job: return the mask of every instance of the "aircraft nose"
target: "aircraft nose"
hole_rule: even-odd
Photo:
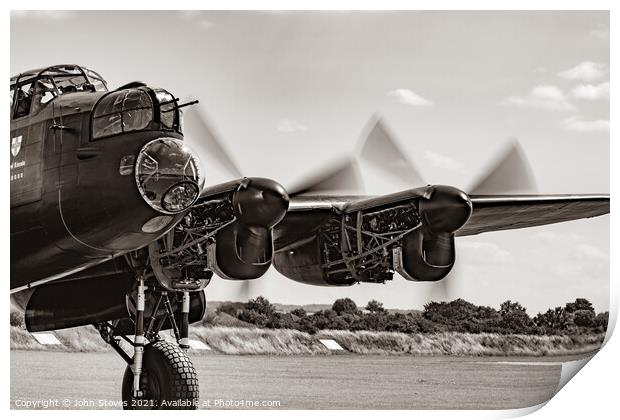
[[[197,155],[179,139],[165,137],[156,139],[149,142],[142,148],[138,155],[135,174],[138,189],[144,199],[152,208],[163,213],[174,214],[185,210],[191,206],[198,197],[205,181]]]

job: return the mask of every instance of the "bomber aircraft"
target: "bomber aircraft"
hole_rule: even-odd
[[[124,408],[196,408],[199,392],[197,374],[187,353],[189,325],[203,318],[206,305],[204,290],[215,274],[222,279],[247,280],[260,278],[272,266],[290,280],[318,286],[350,286],[361,282],[384,283],[397,273],[409,281],[436,282],[447,276],[455,265],[455,237],[569,221],[609,214],[609,195],[538,195],[508,194],[518,182],[528,182],[520,148],[512,147],[468,193],[447,185],[426,185],[386,195],[364,196],[336,193],[356,182],[351,162],[288,190],[272,179],[239,176],[221,184],[205,186],[205,171],[198,155],[187,146],[183,133],[187,124],[211,143],[209,149],[226,167],[230,161],[198,112],[191,111],[195,101],[183,103],[167,90],[132,81],[111,91],[99,73],[78,65],[57,65],[18,74],[10,79],[11,109],[10,139],[11,271],[10,285],[12,302],[25,311],[26,327],[31,333],[93,324],[107,342],[127,363],[122,386]],[[363,153],[401,162],[402,157],[379,120]],[[406,177],[407,166],[394,163],[389,170]],[[171,329],[177,344],[161,339],[160,332]]]

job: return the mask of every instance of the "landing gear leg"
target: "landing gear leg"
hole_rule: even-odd
[[[156,291],[145,286],[143,280],[139,279],[135,309],[135,333],[133,342],[128,336],[117,333],[118,322],[106,322],[95,325],[104,340],[112,346],[127,363],[123,379],[122,390],[123,407],[130,410],[141,409],[151,410],[156,409],[196,409],[199,401],[199,385],[196,371],[184,348],[188,348],[188,331],[189,293],[184,293],[181,310],[180,329],[174,317],[174,313],[166,291],[160,292],[145,329],[145,302],[148,290],[150,298],[155,299]],[[159,332],[166,321],[174,332],[178,345],[160,339]],[[122,338],[134,348],[133,357],[126,353],[119,343]],[[163,301],[166,314],[158,316],[158,308]]]
[[[189,349],[189,340],[188,338],[189,322],[190,298],[189,293],[190,292],[184,291],[182,301],[182,313],[181,320],[180,333],[178,341],[180,348],[185,350]]]
[[[146,288],[142,277],[140,276],[137,294],[136,317],[135,326],[134,351],[132,371],[133,369],[133,381],[132,394],[135,399],[142,397],[141,384],[140,378],[141,379],[143,359],[145,339],[144,334],[144,322],[145,296],[145,292]]]

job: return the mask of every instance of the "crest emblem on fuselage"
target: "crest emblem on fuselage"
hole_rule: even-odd
[[[16,157],[19,153],[21,149],[22,137],[21,135],[11,139],[11,153],[13,157]]]

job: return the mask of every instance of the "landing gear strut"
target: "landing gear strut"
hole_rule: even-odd
[[[132,397],[137,399],[142,397],[143,392],[141,389],[141,378],[143,359],[145,337],[144,336],[144,322],[145,296],[145,290],[144,279],[140,276],[137,294],[137,300],[136,313],[135,328],[134,349],[133,364],[132,368],[133,372],[133,376]]]
[[[189,347],[188,332],[189,326],[190,294],[186,291],[182,291],[181,314],[178,324],[167,291],[157,290],[156,286],[145,286],[144,277],[138,277],[138,283],[133,316],[134,330],[133,340],[120,332],[121,328],[118,321],[95,324],[102,337],[127,363],[122,386],[123,409],[197,409],[199,389],[196,371],[186,351]],[[164,326],[172,329],[177,342],[176,344],[161,339],[159,333]],[[148,292],[149,301],[155,301],[148,320],[144,320]],[[120,343],[122,339],[133,348],[133,356],[124,350]],[[162,314],[160,309],[163,303],[164,309]]]

